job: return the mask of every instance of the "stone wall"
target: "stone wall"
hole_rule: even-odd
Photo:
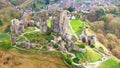
[[[52,16],[52,20],[51,29],[55,32],[57,32],[61,34],[65,34],[68,33],[69,24],[70,20],[69,22],[68,12],[64,10],[65,11],[57,10],[53,12]]]
[[[47,21],[49,17],[48,16],[48,12],[47,14],[46,10],[41,10],[43,11],[40,11],[39,15],[38,13],[39,19],[39,23],[40,21],[39,26],[39,27],[41,31],[41,33],[47,32],[48,31],[47,22]]]

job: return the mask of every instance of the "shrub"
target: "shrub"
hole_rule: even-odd
[[[57,49],[59,47],[58,44],[55,44],[54,47],[55,48]]]
[[[10,32],[10,25],[8,26],[7,27],[4,31],[6,33]]]
[[[51,35],[51,32],[47,32],[47,35]]]
[[[76,11],[75,10],[75,8],[71,7],[70,7],[66,9],[70,12]]]
[[[108,40],[109,41],[117,41],[117,36],[115,34],[111,34],[109,32],[106,36],[106,37]]]
[[[8,50],[10,50],[12,48],[11,44],[9,40],[3,40],[0,45],[3,49]]]
[[[43,45],[43,49],[47,49],[47,45],[45,45],[47,44]]]
[[[0,19],[0,26],[4,24],[3,23]]]
[[[118,58],[120,59],[120,48],[118,46],[116,49],[115,47],[112,51],[112,54]]]
[[[89,26],[86,26],[86,28],[89,28]]]
[[[44,4],[49,4],[50,2],[50,0],[46,0],[46,3]]]
[[[95,48],[95,45],[90,45],[91,48]]]
[[[104,9],[99,9],[97,10],[96,11],[96,16],[98,20],[101,16],[105,15],[105,13]]]
[[[67,59],[67,55],[65,54],[61,54],[62,59],[65,59],[63,60]]]
[[[72,65],[72,60],[69,56],[68,58],[68,55],[61,53],[62,60],[63,58],[67,64]]]
[[[99,51],[104,52],[104,51],[103,47],[99,47]]]
[[[80,48],[85,48],[86,46],[86,44],[84,43],[80,43],[82,44],[78,43],[77,46]]]
[[[72,59],[71,58],[67,58],[66,60],[65,58],[66,63],[69,63],[67,64],[72,65]]]
[[[51,32],[47,32],[49,33],[42,35],[44,36],[46,40],[50,42],[53,38],[51,34]]]
[[[73,62],[78,63],[79,63],[79,60],[81,59],[75,58],[74,57]]]

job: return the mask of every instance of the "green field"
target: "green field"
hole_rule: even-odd
[[[81,60],[78,62],[86,62],[84,61],[93,62],[98,61],[101,57],[102,59],[102,55],[98,53],[92,49],[91,48],[87,48],[87,51],[85,53],[81,52],[73,51],[71,52],[74,53],[77,57],[78,58]]]
[[[83,26],[83,22],[79,19],[74,19],[76,20],[71,20],[70,23],[73,29],[78,36],[81,34]],[[71,33],[71,30],[68,31]]]
[[[113,58],[110,58],[110,59],[102,63],[98,68],[120,68],[120,62],[117,60]]]

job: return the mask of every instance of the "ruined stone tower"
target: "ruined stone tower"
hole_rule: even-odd
[[[47,25],[47,21],[49,17],[48,18],[48,14],[45,10],[41,10],[43,11],[40,11],[39,15],[38,13],[39,19],[39,23],[40,21],[39,26],[39,27],[41,31],[41,33],[47,32],[48,28]]]
[[[12,34],[18,34],[19,24],[20,23],[18,19],[14,19],[12,20],[11,21],[11,25],[10,29]]]
[[[10,29],[12,34],[22,34],[24,31],[24,24],[17,19],[13,19],[12,21],[11,19],[11,25]]]
[[[61,34],[65,34],[68,33],[69,23],[69,21],[68,12],[64,10],[64,11],[57,10],[53,12],[52,19],[51,29],[55,32],[57,32]]]

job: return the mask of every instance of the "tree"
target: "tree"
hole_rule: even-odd
[[[32,5],[33,10],[34,9],[36,8],[36,4],[34,2]]]
[[[75,58],[74,57],[73,62],[78,63],[79,63],[80,58],[79,60],[79,58]]]
[[[106,13],[110,14],[109,13],[116,15],[118,11],[118,8],[114,6],[110,5],[107,7]]]
[[[106,36],[106,37],[109,41],[113,41],[117,42],[117,38],[116,35],[108,33]]]
[[[110,41],[108,45],[108,47],[110,50],[114,50],[112,49],[116,48],[117,45],[115,41]]]
[[[66,60],[65,58],[66,63],[69,63],[67,64],[72,65],[72,61],[74,61],[69,57],[68,56]]]
[[[12,48],[11,44],[9,40],[3,40],[0,44],[1,47],[6,50],[10,50]]]
[[[120,59],[120,47],[116,47],[116,48],[112,50],[112,54],[118,58]]]
[[[118,22],[120,22],[119,18],[113,18],[115,19],[111,20],[108,26],[109,30],[109,32],[114,34],[119,38],[120,38],[120,34],[119,36],[120,32],[120,23]]]
[[[87,19],[92,22],[97,20],[96,13],[96,11],[92,10],[93,11],[89,11],[91,12],[87,14]]]
[[[108,41],[103,34],[98,33],[97,36],[98,40],[103,44],[104,44],[105,47],[106,45],[106,48],[109,42]]]
[[[105,15],[105,11],[104,10],[100,8],[101,9],[96,10],[96,15],[98,20],[101,16]]]
[[[108,18],[109,17],[104,16],[103,16],[101,20],[107,23],[111,20]]]
[[[57,2],[59,0],[54,0],[54,2]]]
[[[84,43],[77,43],[76,45],[80,48],[85,48],[86,46],[86,44]]]
[[[95,45],[90,45],[91,48],[95,48]]]
[[[46,0],[46,4],[50,4],[50,0]]]
[[[71,12],[75,11],[75,8],[71,7],[67,8],[67,10]]]
[[[18,0],[10,0],[13,5],[17,6],[18,4]]]
[[[57,49],[59,46],[58,44],[55,44],[54,47],[55,48]]]
[[[0,19],[0,26],[4,24],[3,23]]]
[[[93,26],[90,27],[93,31],[98,32],[98,30],[100,30],[104,31],[104,23],[105,25],[104,21],[95,21],[97,22],[93,22],[95,23],[91,25]]]

